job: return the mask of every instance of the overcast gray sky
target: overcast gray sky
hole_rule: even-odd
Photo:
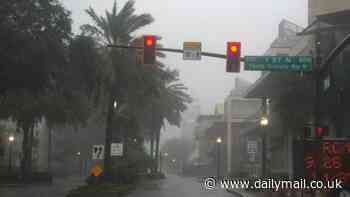
[[[204,52],[205,51],[225,53],[227,41],[238,41],[242,42],[242,51],[243,55],[260,55],[266,50],[277,35],[279,22],[283,19],[289,20],[299,25],[303,26],[307,26],[307,0],[200,0],[136,0],[136,13],[151,13],[155,19],[154,23],[146,28],[142,29],[138,34],[155,34],[163,37],[162,43],[165,47],[178,48],[182,48],[183,41],[201,41]],[[201,61],[196,62],[182,61],[182,54],[168,54],[166,59],[162,60],[171,67],[179,69],[182,81],[189,88],[192,95],[199,100],[201,107],[201,112],[205,114],[212,113],[216,103],[222,102],[229,92],[234,86],[234,77],[239,76],[254,81],[257,77],[259,73],[255,72],[243,72],[239,74],[235,74],[225,73],[225,60],[204,57]],[[105,9],[111,9],[114,0],[63,0],[64,5],[72,12],[73,24],[76,33],[80,25],[92,22],[84,11],[90,6],[94,8],[98,13],[103,14]],[[117,2],[119,9],[123,6],[126,0],[118,0]]]

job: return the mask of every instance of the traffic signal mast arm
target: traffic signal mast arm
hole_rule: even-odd
[[[201,52],[202,57],[203,56],[219,58],[223,59],[227,59],[227,56],[222,54],[206,52]],[[126,49],[145,49],[142,47],[133,46],[125,45],[107,45],[107,47],[123,48]],[[181,49],[163,48],[156,48],[157,51],[163,51],[177,53],[183,53],[183,50]],[[244,58],[242,56],[240,59],[241,62],[244,62]]]

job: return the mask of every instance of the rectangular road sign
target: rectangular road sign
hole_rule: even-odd
[[[92,159],[95,160],[103,160],[104,158],[104,145],[93,145],[92,155]]]
[[[121,143],[112,143],[111,146],[111,156],[123,156],[123,144]]]
[[[258,142],[255,140],[248,140],[247,143],[247,153],[249,153],[256,154],[258,151]]]
[[[305,72],[311,72],[313,69],[313,58],[310,56],[245,56],[244,59],[245,66],[245,70],[256,71],[284,71]]]
[[[184,42],[183,47],[183,60],[201,60],[201,42]]]

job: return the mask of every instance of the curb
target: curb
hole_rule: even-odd
[[[229,193],[233,194],[239,197],[243,197],[245,196],[240,193],[236,191],[227,189],[226,191]]]

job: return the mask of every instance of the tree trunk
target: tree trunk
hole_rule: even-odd
[[[161,127],[157,127],[156,132],[156,146],[155,159],[156,163],[155,165],[155,169],[156,173],[158,171],[159,157],[159,147],[160,137],[160,133]]]
[[[32,166],[33,156],[32,154],[34,138],[34,124],[32,124],[30,128],[30,134],[29,132],[30,136],[29,147],[30,147],[28,151],[29,153],[28,168],[28,172],[29,176],[31,175],[32,171]]]
[[[153,152],[154,154],[154,131],[152,128],[151,132],[150,141],[150,157],[152,162],[154,161]],[[151,168],[152,172],[154,171],[153,162],[152,165],[152,170]]]
[[[29,127],[25,126],[22,127],[23,133],[22,150],[22,154],[23,156],[21,160],[21,170],[22,178],[25,179],[27,178],[27,168],[28,158],[29,160],[28,151],[26,151],[30,148],[28,147],[29,143]]]
[[[52,154],[52,126],[48,126],[48,150],[47,155],[48,153],[47,157],[48,155],[47,159],[49,160],[47,160],[48,164],[47,162],[48,173],[51,174],[51,164],[52,156],[51,158]]]
[[[30,126],[26,125],[22,127],[23,131],[23,135],[22,148],[23,157],[21,163],[21,167],[22,179],[27,181],[30,176],[31,172],[32,154],[32,150],[33,132],[33,128]]]
[[[110,156],[111,148],[110,150],[112,139],[112,123],[114,110],[113,107],[113,98],[111,97],[108,103],[108,109],[106,125],[105,138],[105,146],[104,151],[105,149],[104,156],[104,172],[105,178],[110,179],[112,174],[112,170],[111,155]]]

